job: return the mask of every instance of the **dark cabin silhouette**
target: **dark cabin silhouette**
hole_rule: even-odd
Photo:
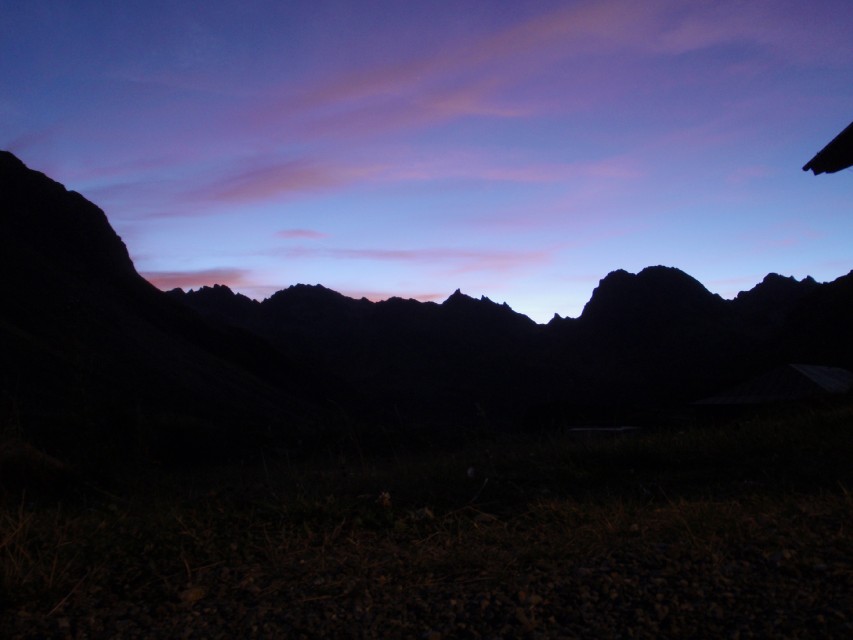
[[[803,167],[804,171],[812,170],[815,176],[822,173],[834,173],[853,166],[853,121],[820,151]]]

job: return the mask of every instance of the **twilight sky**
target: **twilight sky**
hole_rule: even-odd
[[[853,170],[816,177],[800,168],[853,119],[853,3],[849,0],[732,0],[394,1],[88,2],[0,0],[0,146],[101,206],[124,241],[140,273],[162,289],[222,283],[259,300],[294,283],[322,284],[352,297],[443,300],[457,288],[474,297],[485,295],[543,323],[555,313],[577,317],[600,279],[618,267],[634,272],[658,264],[679,267],[725,298],[752,287],[770,272],[829,281],[853,269]]]

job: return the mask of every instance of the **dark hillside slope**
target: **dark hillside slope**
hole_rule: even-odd
[[[3,303],[0,313],[0,346],[4,354],[1,375],[3,418],[7,424],[14,420],[38,439],[61,448],[86,437],[108,446],[113,441],[130,447],[142,432],[166,443],[181,430],[195,424],[192,445],[204,450],[207,436],[226,439],[243,437],[229,428],[281,424],[285,429],[311,409],[321,383],[313,373],[292,364],[258,336],[204,321],[198,314],[159,291],[137,274],[124,246],[99,208],[40,173],[30,170],[10,153],[0,152],[0,267]],[[97,446],[91,441],[80,446]]]

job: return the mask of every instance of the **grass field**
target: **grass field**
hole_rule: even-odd
[[[853,632],[853,493],[853,405],[843,402],[713,426],[654,430],[613,437],[580,437],[569,433],[481,435],[438,448],[387,446],[378,454],[363,446],[331,446],[307,456],[271,455],[246,464],[188,470],[138,469],[110,485],[84,483],[61,500],[34,500],[23,493],[0,510],[0,630],[3,637],[525,637],[843,637]]]

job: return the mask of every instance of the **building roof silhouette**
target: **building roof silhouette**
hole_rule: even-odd
[[[853,166],[853,123],[851,123],[810,160],[803,168],[804,171],[812,170],[815,176],[822,173],[833,173]]]
[[[843,368],[800,364],[788,364],[774,369],[725,391],[718,395],[701,400],[697,404],[710,405],[735,405],[766,404],[798,400],[821,395],[846,393],[853,390],[853,373]]]

